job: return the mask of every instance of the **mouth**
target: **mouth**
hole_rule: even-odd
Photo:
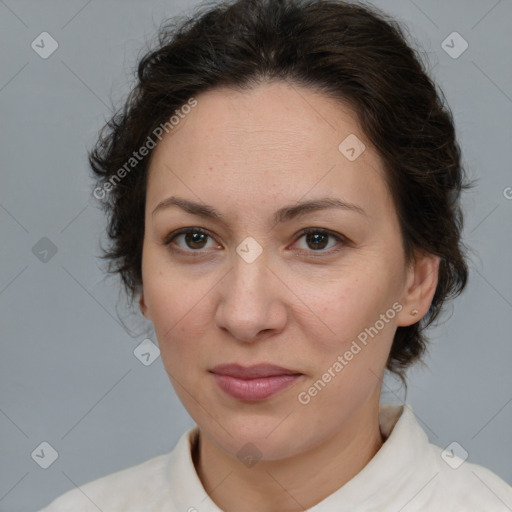
[[[227,364],[225,365],[219,365],[210,370],[219,388],[225,393],[231,397],[239,400],[255,402],[266,399],[276,394],[296,382],[303,374],[297,371],[269,364],[262,364],[246,367],[236,364]]]

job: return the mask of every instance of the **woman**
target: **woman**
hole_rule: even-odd
[[[512,488],[489,470],[459,458],[456,449],[444,450],[430,443],[409,407],[380,405],[380,385],[386,369],[404,378],[405,370],[422,356],[426,346],[425,328],[438,317],[446,300],[461,293],[467,281],[467,267],[460,235],[463,223],[458,198],[466,183],[451,114],[396,22],[369,8],[336,1],[241,0],[211,7],[180,25],[163,27],[160,45],[139,62],[137,85],[122,109],[109,123],[89,159],[99,181],[93,192],[110,214],[109,234],[112,244],[106,255],[144,316],[153,324],[164,365],[175,390],[197,426],[185,433],[172,452],[99,479],[66,493],[43,510],[164,511],[386,511],[511,510]]]

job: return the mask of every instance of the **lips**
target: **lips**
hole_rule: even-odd
[[[298,375],[300,372],[269,364],[260,364],[248,367],[246,367],[236,364],[226,364],[214,367],[211,371],[216,374],[225,375],[242,379],[251,379],[269,377],[281,375]]]
[[[266,399],[291,385],[303,375],[299,372],[270,364],[262,364],[246,367],[236,364],[226,364],[214,367],[211,372],[219,388],[225,393],[233,398],[246,401],[257,401]]]

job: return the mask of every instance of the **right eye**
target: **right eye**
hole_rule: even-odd
[[[191,227],[189,228],[182,228],[166,236],[164,241],[164,245],[169,246],[171,250],[186,253],[190,253],[199,252],[208,248],[208,239],[211,239],[215,247],[219,247],[219,245],[214,242],[210,234],[202,228]],[[179,248],[172,247],[173,241],[177,246]],[[176,243],[177,240],[182,240],[182,244]]]

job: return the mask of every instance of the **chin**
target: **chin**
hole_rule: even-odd
[[[286,419],[288,413],[264,414],[253,413],[235,418],[228,415],[222,415],[221,426],[209,418],[200,425],[201,431],[206,435],[222,450],[241,460],[245,457],[269,461],[285,459],[311,448],[314,444],[314,440],[309,440],[306,434],[307,428],[302,432],[303,428],[292,419],[293,413]]]

